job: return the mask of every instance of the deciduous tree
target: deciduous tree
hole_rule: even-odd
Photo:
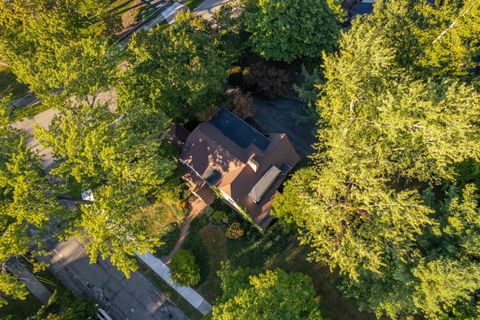
[[[94,193],[95,201],[89,204],[82,204],[80,208],[82,214],[75,226],[78,230],[86,245],[86,251],[90,256],[90,263],[96,263],[99,256],[105,259],[109,258],[113,264],[127,276],[138,268],[134,252],[141,254],[154,251],[155,247],[161,244],[159,238],[161,234],[152,234],[148,232],[149,219],[137,219],[136,217],[142,214],[142,210],[146,210],[149,201],[136,186],[126,186],[120,181],[111,181],[110,184],[97,188]]]
[[[0,1],[0,57],[8,62],[20,82],[27,84],[33,92],[45,98],[55,94],[83,96],[94,93],[98,90],[107,88],[111,83],[111,76],[114,72],[118,59],[119,51],[117,47],[112,45],[110,36],[115,26],[112,14],[108,12],[109,0],[94,1],[90,0],[66,0],[56,1],[40,0],[30,1],[14,0],[12,1]]]
[[[50,172],[62,181],[67,182],[73,179],[82,186],[82,190],[93,189],[94,204],[82,204],[79,217],[72,221],[73,232],[85,238],[86,248],[92,261],[96,261],[98,255],[111,259],[112,263],[127,275],[136,268],[134,256],[135,251],[142,253],[154,250],[155,246],[160,245],[159,238],[164,229],[150,228],[151,224],[146,217],[147,209],[156,199],[156,195],[162,195],[161,189],[172,177],[177,164],[174,155],[165,138],[171,123],[163,114],[145,107],[140,103],[133,109],[121,114],[111,112],[105,104],[70,106],[64,108],[61,114],[54,119],[49,129],[36,128],[36,136],[44,147],[50,147],[59,164]],[[174,189],[174,193],[168,195],[180,199],[181,193]],[[159,211],[156,219],[163,219]],[[169,184],[166,189],[173,190]]]
[[[305,57],[318,58],[323,50],[329,51],[335,48],[340,29],[340,23],[339,18],[334,11],[339,7],[332,8],[329,4],[335,4],[335,1],[317,0],[259,0],[254,12],[246,13],[246,30],[251,33],[250,42],[253,50],[266,59],[271,60],[290,62],[298,58]]]
[[[176,283],[187,286],[193,286],[197,285],[200,281],[200,269],[197,264],[195,257],[190,251],[186,250],[179,250],[172,258],[170,266],[172,273],[172,278]]]
[[[26,143],[26,138],[22,132],[12,129],[6,116],[7,100],[3,98],[0,102],[0,228],[1,235],[0,242],[0,291],[6,295],[18,299],[25,299],[27,292],[25,285],[8,272],[5,265],[8,259],[28,254],[41,238],[42,231],[48,230],[47,223],[51,215],[59,214],[60,210],[55,199],[51,195],[51,187],[42,170],[39,159],[29,148]],[[7,301],[1,296],[0,306]]]
[[[319,84],[320,96],[317,105],[322,124],[313,165],[296,173],[274,205],[276,216],[299,226],[302,240],[314,248],[313,258],[325,262],[345,275],[342,287],[348,295],[357,299],[362,307],[375,311],[379,317],[385,314],[392,318],[422,315],[431,319],[454,317],[460,315],[474,319],[477,315],[475,303],[478,290],[470,274],[476,276],[479,258],[466,248],[478,240],[479,231],[475,217],[478,212],[475,189],[459,181],[473,181],[458,171],[474,172],[480,160],[480,129],[476,120],[480,115],[480,95],[464,62],[473,56],[450,56],[440,68],[433,57],[428,58],[434,40],[456,20],[473,2],[443,3],[438,8],[406,0],[378,2],[373,16],[354,19],[352,29],[341,37],[339,53],[324,56],[325,84]],[[428,35],[419,31],[432,24],[442,27]],[[469,38],[469,43],[475,40],[466,32],[462,35]],[[456,190],[446,195],[443,190]],[[427,13],[430,20],[421,19]]]
[[[310,278],[302,274],[288,274],[281,269],[273,270],[255,276],[251,276],[245,286],[239,289],[235,295],[213,307],[212,319],[216,320],[251,319],[273,319],[277,320],[286,319],[313,319],[317,320],[322,318],[318,310],[318,306],[315,300],[315,292]],[[223,273],[224,278],[230,275]]]
[[[179,13],[176,17],[176,23],[167,29],[155,28],[146,33],[139,33],[134,36],[129,45],[130,59],[127,68],[122,75],[122,84],[118,86],[120,109],[127,108],[141,101],[157,110],[161,110],[174,119],[181,120],[192,118],[195,114],[208,108],[215,104],[223,90],[227,79],[228,59],[222,50],[218,36],[204,19],[188,11],[184,13]]]

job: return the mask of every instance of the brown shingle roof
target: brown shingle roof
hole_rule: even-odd
[[[264,152],[253,143],[244,149],[231,140],[210,122],[200,124],[188,137],[180,159],[185,164],[200,177],[209,169],[209,173],[213,170],[218,171],[220,177],[213,185],[231,197],[239,206],[247,211],[255,223],[266,228],[272,219],[269,214],[272,201],[278,188],[285,179],[285,173],[278,177],[256,204],[248,195],[253,187],[273,165],[280,169],[284,163],[293,168],[300,160],[289,139],[285,134],[272,134],[268,136],[269,143]],[[254,156],[259,165],[256,173],[248,164],[248,160]]]

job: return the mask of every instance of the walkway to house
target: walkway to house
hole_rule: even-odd
[[[182,286],[175,284],[173,280],[172,280],[170,268],[159,259],[153,255],[149,253],[142,255],[136,253],[137,256],[150,268],[158,275],[171,287],[176,291],[194,307],[203,315],[206,315],[212,312],[212,307],[209,302],[204,299],[200,294],[190,287]]]
[[[190,226],[192,221],[197,217],[203,213],[208,206],[206,203],[199,198],[192,196],[188,201],[188,205],[190,208],[189,214],[185,219],[182,225],[179,237],[176,244],[172,250],[167,256],[162,259],[165,264],[169,264],[173,256],[182,246],[189,232]]]

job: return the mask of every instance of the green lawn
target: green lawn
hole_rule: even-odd
[[[317,299],[322,313],[327,319],[348,320],[365,320],[376,319],[373,315],[360,312],[354,303],[345,299],[337,289],[337,279],[335,274],[330,272],[326,266],[316,263],[310,263],[306,261],[309,249],[299,245],[294,234],[288,234],[278,225],[274,225],[264,234],[260,233],[228,208],[216,202],[213,206],[215,210],[221,210],[229,213],[228,223],[219,223],[215,225],[211,223],[211,217],[203,216],[193,222],[193,228],[190,232],[183,248],[192,251],[197,258],[202,274],[202,281],[196,289],[210,302],[214,303],[217,297],[221,296],[220,280],[216,272],[220,269],[222,261],[228,260],[233,267],[248,267],[260,271],[268,269],[281,268],[289,272],[300,272],[309,275],[312,279],[318,295]],[[236,241],[225,237],[225,228],[233,221],[241,222],[246,234]]]
[[[206,248],[208,255],[209,269],[210,271],[204,281],[197,289],[204,298],[211,302],[215,301],[216,298],[221,295],[221,281],[216,273],[221,267],[221,262],[227,260],[227,253],[226,249],[227,241],[223,231],[220,227],[210,224],[200,230],[199,234],[203,244]]]
[[[185,313],[190,319],[194,320],[198,320],[202,319],[202,315],[189,303],[174,290],[162,279],[154,272],[148,267],[139,260],[139,271],[157,287],[165,296]]]
[[[138,22],[139,15],[141,11],[148,7],[143,3],[139,0],[116,0],[111,3],[110,8],[116,15],[120,16],[123,25],[125,26],[125,24],[130,26]]]
[[[0,98],[12,94],[14,98],[20,98],[24,96],[28,92],[28,88],[26,85],[18,83],[15,76],[7,66],[0,65]]]
[[[135,5],[137,1],[135,0],[117,0],[112,2],[109,8],[114,12],[120,14],[122,14],[128,11],[128,9],[129,9]]]

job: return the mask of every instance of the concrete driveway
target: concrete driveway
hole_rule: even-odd
[[[312,146],[316,141],[316,127],[315,123],[297,123],[294,114],[305,115],[306,113],[303,107],[304,103],[297,99],[281,98],[273,100],[268,100],[260,98],[254,98],[255,110],[255,114],[253,118],[246,120],[264,134],[273,133],[286,133],[299,155],[304,158],[312,154],[314,150]]]
[[[93,297],[105,311],[107,311],[114,320],[161,320],[165,319],[180,320],[188,320],[188,318],[146,279],[138,272],[131,273],[131,278],[127,280],[120,271],[115,268],[107,261],[99,259],[98,263],[91,264],[82,244],[76,240],[72,240],[58,243],[53,250],[54,254],[48,258],[41,258],[50,264],[50,269],[61,282],[78,296]]]

